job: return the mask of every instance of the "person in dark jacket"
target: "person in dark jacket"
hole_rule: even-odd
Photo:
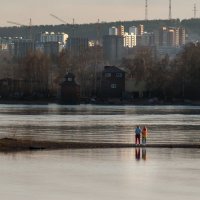
[[[135,142],[136,146],[138,144],[140,144],[140,140],[141,130],[139,126],[137,126],[135,130]]]

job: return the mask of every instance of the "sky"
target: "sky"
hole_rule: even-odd
[[[50,16],[50,12],[51,13],[66,21],[68,23],[72,23],[74,17],[76,23],[80,24],[83,23],[94,23],[98,21],[98,19],[105,22],[116,21],[120,21],[143,20],[145,17],[145,0],[1,0],[0,26],[13,26],[6,21],[13,21],[21,24],[28,25],[31,17],[33,25],[50,24],[56,25],[61,23],[56,19]],[[178,18],[183,19],[188,18],[192,18],[194,15],[193,8],[194,10],[194,3],[198,4],[197,5],[197,9],[199,10],[200,4],[200,0],[172,0],[172,18]],[[148,0],[149,7],[148,10],[148,19],[167,19],[169,15],[169,0]],[[197,18],[200,13],[197,12]]]

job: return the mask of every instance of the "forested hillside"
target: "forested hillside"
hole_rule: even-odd
[[[99,24],[78,24],[74,26],[72,24],[50,25],[32,26],[31,28],[27,26],[21,27],[0,27],[0,37],[17,37],[21,36],[26,38],[30,37],[30,30],[32,34],[34,37],[37,33],[46,31],[51,32],[65,32],[70,35],[78,36],[87,37],[90,39],[97,39],[97,34],[100,38],[104,35],[108,34],[108,28],[112,26],[123,25],[124,25],[126,29],[131,26],[136,26],[140,24],[144,25],[146,31],[153,31],[157,29],[161,26],[181,26],[185,27],[187,32],[195,39],[196,39],[200,38],[200,19],[188,19],[180,21],[179,19],[174,19],[176,20],[160,20],[138,21],[122,21],[107,23],[103,22]],[[98,34],[97,33],[99,29],[99,34]]]

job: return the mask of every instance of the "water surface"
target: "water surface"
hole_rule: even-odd
[[[135,199],[150,200],[189,200],[199,200],[200,192],[200,150],[178,149],[146,149],[146,159],[142,159],[142,148],[139,160],[135,158],[135,149],[104,149],[96,150],[82,150],[48,151],[30,153],[6,154],[0,154],[0,195],[1,199],[10,200],[64,200],[68,199],[73,200],[120,200],[124,199],[129,200]]]
[[[200,143],[200,106],[94,106],[90,105],[70,106],[64,106],[53,104],[48,105],[0,105],[0,137],[12,137],[42,140],[71,141],[82,142],[105,142],[128,143],[132,143],[134,140],[134,128],[138,125],[145,125],[148,127],[149,131],[148,143]]]

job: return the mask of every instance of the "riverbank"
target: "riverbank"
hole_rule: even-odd
[[[197,101],[189,100],[175,99],[170,101],[158,100],[157,98],[154,98],[150,99],[135,99],[131,101],[129,100],[123,100],[123,101],[119,99],[110,99],[106,101],[101,101],[99,100],[93,101],[89,99],[86,100],[84,99],[81,100],[80,104],[85,104],[104,105],[183,105],[200,106],[200,100]],[[56,99],[48,98],[50,99],[42,99],[34,100],[30,99],[28,100],[24,100],[0,99],[0,104],[6,104],[10,105],[14,104],[23,105],[21,104],[28,105],[41,105],[56,104],[60,104],[60,102]]]
[[[4,138],[0,140],[0,152],[13,152],[28,151],[45,150],[49,150],[70,149],[93,149],[114,148],[127,148],[144,147],[143,145],[139,145],[124,143],[90,143],[70,142],[62,142],[42,141],[24,140],[20,139]],[[148,144],[144,146],[147,148],[200,148],[200,144]]]

